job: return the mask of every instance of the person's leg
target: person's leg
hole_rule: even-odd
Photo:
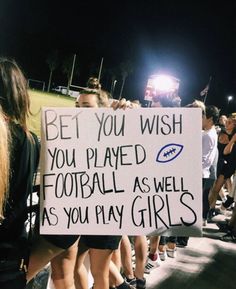
[[[56,246],[47,241],[42,237],[39,237],[34,243],[31,249],[29,261],[29,263],[27,275],[27,279],[28,283],[32,278],[34,278],[38,272],[44,268],[51,260],[52,259],[59,254],[64,251],[63,249]]]
[[[203,219],[203,223],[204,227],[206,225],[208,213],[210,208],[209,203],[209,194],[210,190],[214,184],[214,179],[207,178],[209,179],[203,179],[203,187],[202,191],[203,195],[202,194],[203,206],[203,210],[202,215]]]
[[[109,280],[110,288],[115,288],[115,287],[119,289],[122,288],[129,288],[128,284],[133,285],[135,285],[136,280],[132,282],[132,278],[131,281],[129,278],[125,277],[122,276],[120,272],[121,268],[121,255],[120,248],[121,246],[119,244],[119,248],[116,250],[114,250],[112,256],[109,269]],[[132,266],[131,269],[132,271]],[[133,277],[135,280],[134,276]]]
[[[109,265],[109,284],[110,288],[115,288],[116,286],[116,288],[124,282],[124,279],[120,273],[120,272],[117,267],[112,260]]]
[[[52,271],[51,276],[55,289],[75,289],[74,282],[74,270],[77,253],[78,244],[77,240],[72,246],[51,260],[51,269]]]
[[[218,200],[225,201],[226,199],[226,195],[227,195],[225,190],[223,186],[220,190],[218,196],[219,194],[220,199]]]
[[[79,242],[79,243],[76,260],[74,271],[75,287],[77,289],[88,289],[88,273],[84,264],[85,259],[89,252],[89,248],[84,244],[81,242]]]
[[[226,201],[221,203],[221,208],[220,208],[222,212],[226,212],[224,211],[231,206],[234,202],[234,200],[236,193],[236,176],[234,175],[231,181],[231,188],[228,195],[226,197]]]
[[[159,242],[160,240],[160,236],[151,236],[150,239],[150,243],[149,247],[150,247],[148,256],[146,261],[145,268],[145,273],[149,274],[154,269],[160,266],[160,262],[161,262],[158,251]]]
[[[225,183],[223,187],[224,191],[228,190],[226,191],[230,192],[232,189],[232,177],[228,178],[225,180]]]
[[[158,250],[159,252],[160,259],[163,261],[165,261],[167,257],[166,248],[167,237],[163,236],[161,236],[159,242]]]
[[[132,253],[131,244],[128,236],[126,235],[124,236],[122,236],[120,247],[121,255],[121,260],[123,272],[128,282],[135,279],[132,265]]]
[[[206,222],[209,210],[210,209],[209,204],[208,198],[210,190],[210,188],[206,188],[205,190],[203,187],[203,209],[202,213],[203,221],[203,225],[206,226]]]
[[[138,289],[142,289],[146,288],[146,281],[144,277],[144,272],[147,254],[148,248],[146,236],[136,236],[134,240],[134,245],[136,260],[135,269],[134,274],[136,278],[136,288]]]
[[[124,279],[121,274],[117,268],[117,267],[111,260],[109,267],[109,272],[110,288],[123,289],[135,289],[136,287],[136,282],[135,284],[131,284],[124,280]]]
[[[131,287],[136,285],[136,280],[132,274],[133,278],[132,280],[128,279],[127,277],[124,279],[120,272],[121,264],[121,257],[120,250],[121,244],[119,244],[119,248],[113,251],[112,258],[112,259],[109,265],[109,282],[110,288],[123,289],[127,289],[133,288],[135,287]],[[131,271],[132,269],[132,264],[131,266]],[[131,261],[131,257],[130,255],[130,259]],[[114,259],[115,261],[115,262],[113,261]]]
[[[121,264],[121,257],[120,246],[119,244],[119,248],[113,251],[111,261],[112,259],[112,261],[120,272]]]
[[[168,237],[167,241],[167,245],[168,249],[175,249],[176,248],[176,244],[177,238],[176,236],[172,236]]]
[[[154,256],[155,260],[157,259],[158,249],[160,238],[160,236],[151,236],[150,239],[150,244],[149,257],[152,256]]]
[[[233,231],[235,234],[236,236],[236,207],[234,207],[233,213],[229,222],[229,226],[231,226]]]
[[[92,247],[89,251],[90,256],[90,260],[91,272],[94,279],[94,284],[93,288],[96,289],[109,289],[109,265],[111,260],[112,254],[113,251],[109,249],[92,249]]]
[[[210,208],[213,209],[215,208],[217,197],[220,190],[225,182],[225,179],[223,175],[219,175],[212,188],[211,189],[208,197]]]
[[[176,256],[176,247],[177,237],[175,236],[170,236],[169,238],[168,236],[167,243],[167,253],[168,257],[175,258]]]
[[[144,275],[144,267],[145,265],[148,248],[146,236],[136,236],[134,240],[134,246],[136,259],[135,270],[135,274],[136,278],[142,279]]]
[[[159,241],[159,245],[158,248],[159,252],[165,252],[166,250],[166,241],[167,237],[163,236],[161,236]]]

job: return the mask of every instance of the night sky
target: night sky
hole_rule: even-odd
[[[222,108],[227,108],[226,96],[231,95],[236,96],[236,6],[234,0],[202,1],[177,1],[171,0],[137,1],[72,1],[0,0],[0,54],[14,57],[24,70],[27,77],[48,82],[49,70],[46,60],[49,54],[57,50],[62,64],[66,56],[76,54],[79,68],[78,74],[74,75],[73,83],[83,86],[90,75],[98,71],[102,56],[104,60],[103,65],[102,84],[105,89],[110,90],[111,80],[110,70],[116,70],[120,63],[128,61],[132,62],[133,72],[128,76],[124,89],[124,97],[143,99],[145,86],[149,76],[156,73],[168,73],[180,79],[180,88],[179,93],[183,100],[183,104],[189,103],[195,98],[200,98],[199,93],[206,85],[211,75],[212,81],[207,100],[207,104],[214,104]],[[66,77],[59,65],[53,75],[53,85],[67,85]],[[120,76],[117,72],[117,94],[119,89]],[[234,100],[229,109],[236,111],[236,106]]]

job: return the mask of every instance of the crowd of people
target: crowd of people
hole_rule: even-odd
[[[187,246],[189,237],[175,236],[150,236],[108,236],[86,235],[81,236],[73,235],[39,235],[36,216],[33,238],[29,239],[25,224],[28,217],[27,199],[33,192],[33,180],[38,167],[40,146],[37,137],[28,129],[27,120],[30,114],[30,100],[27,89],[27,81],[22,71],[14,60],[0,57],[0,207],[0,289],[23,289],[49,262],[51,267],[51,276],[55,289],[88,289],[88,273],[84,261],[87,256],[89,259],[94,289],[104,289],[113,288],[122,289],[129,288],[146,289],[145,275],[150,273],[161,265],[167,258],[176,258],[177,246]],[[203,210],[202,221],[204,226],[208,222],[213,222],[215,216],[231,210],[233,216],[218,224],[219,230],[225,232],[223,240],[236,241],[236,212],[234,205],[236,198],[236,179],[235,175],[236,163],[236,115],[232,114],[228,116],[220,115],[220,110],[213,105],[206,105],[200,101],[195,101],[187,106],[201,108],[202,112],[202,202]],[[88,81],[86,88],[80,92],[80,96],[76,99],[75,106],[91,108],[111,107],[115,110],[135,108],[142,105],[137,101],[130,101],[125,99],[113,100],[111,95],[101,87],[98,79],[91,77]],[[150,106],[155,107],[180,107],[181,101],[180,97],[174,94],[154,98]],[[132,246],[135,253],[135,267],[132,262]],[[221,206],[216,208],[216,203],[221,199]]]

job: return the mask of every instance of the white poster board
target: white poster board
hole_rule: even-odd
[[[44,108],[42,112],[41,159],[40,165],[41,175],[40,210],[40,234],[87,234],[110,235],[143,235],[160,234],[186,236],[201,236],[202,214],[201,147],[201,110],[196,108],[145,108],[124,110],[81,108]]]

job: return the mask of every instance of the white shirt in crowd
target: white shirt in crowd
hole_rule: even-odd
[[[218,138],[216,130],[214,126],[211,129],[202,131],[202,178],[209,178],[210,176],[210,168],[214,162],[215,158],[217,154],[217,146]]]

